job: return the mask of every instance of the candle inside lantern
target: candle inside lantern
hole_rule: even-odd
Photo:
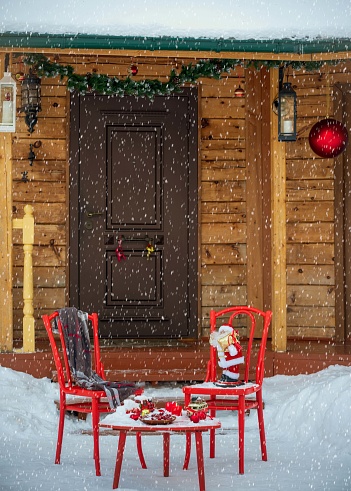
[[[5,100],[3,101],[2,114],[2,123],[5,124],[12,124],[13,122],[13,101],[11,100],[11,96],[9,92],[8,91],[5,95]]]
[[[289,120],[285,120],[287,121],[283,121],[283,133],[293,133],[293,121]]]

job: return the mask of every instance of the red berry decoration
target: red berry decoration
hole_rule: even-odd
[[[312,150],[320,157],[329,158],[336,157],[344,151],[348,142],[348,133],[344,124],[332,118],[327,118],[320,121],[313,126],[309,134],[309,142]]]
[[[199,415],[196,411],[196,413],[194,413],[190,416],[190,420],[195,423],[199,423],[200,419]]]

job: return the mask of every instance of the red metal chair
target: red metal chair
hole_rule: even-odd
[[[106,398],[106,394],[104,390],[95,390],[84,388],[76,384],[73,379],[69,364],[65,340],[58,312],[48,315],[43,315],[42,317],[50,342],[56,367],[60,393],[59,421],[55,463],[60,463],[65,416],[66,411],[73,411],[92,414],[92,423],[94,447],[94,454],[96,477],[101,475],[100,465],[99,442],[99,426],[100,414],[113,412]],[[92,368],[99,377],[106,381],[103,365],[101,361],[98,331],[98,316],[96,313],[88,314],[88,321],[92,325],[94,347],[92,361]],[[137,443],[139,455],[142,461],[141,434],[137,434]],[[79,396],[83,399],[78,399],[68,402],[65,396]],[[58,334],[53,332],[53,328],[54,320],[58,328]],[[138,389],[134,394],[141,394],[143,389]]]
[[[244,444],[245,412],[252,409],[257,409],[259,431],[261,447],[262,460],[267,461],[267,455],[263,413],[262,386],[264,371],[264,360],[267,338],[272,315],[271,311],[264,312],[254,308],[245,306],[237,306],[218,311],[210,310],[210,325],[211,333],[216,330],[218,320],[223,324],[236,328],[243,319],[247,318],[247,347],[243,369],[243,375],[237,386],[227,387],[219,387],[213,384],[217,381],[217,353],[215,347],[210,346],[210,355],[205,382],[183,387],[185,398],[185,407],[189,404],[193,396],[202,397],[208,402],[210,416],[215,417],[217,410],[238,410],[239,448],[239,473],[244,474]],[[210,457],[215,458],[215,430],[210,431]],[[259,318],[263,319],[263,327],[257,326]],[[261,339],[254,339],[259,335]]]

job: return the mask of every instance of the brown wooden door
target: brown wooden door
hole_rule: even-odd
[[[101,332],[104,337],[195,337],[197,332],[197,265],[198,257],[197,234],[197,138],[196,94],[194,90],[187,90],[179,96],[157,98],[153,101],[139,98],[84,95],[74,95],[71,100],[70,229],[70,303],[85,311],[98,312]],[[154,246],[154,251],[148,256],[147,245]],[[120,244],[122,248],[118,257],[116,250]]]

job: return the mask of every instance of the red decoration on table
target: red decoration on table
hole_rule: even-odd
[[[118,245],[115,251],[119,263],[122,260],[126,260],[126,256],[124,254],[122,247],[122,239],[119,239],[118,241]]]
[[[138,408],[134,408],[129,414],[130,418],[136,421],[140,418],[141,414],[141,410]]]
[[[195,423],[197,423],[201,420],[205,420],[207,417],[206,411],[202,410],[194,412],[190,417],[190,420]]]
[[[155,405],[152,400],[151,398],[147,399],[144,399],[140,400],[139,406],[141,411],[145,411],[146,410],[150,412],[154,410],[155,409]]]
[[[170,402],[167,402],[165,405],[165,409],[175,416],[181,416],[182,410],[182,406],[179,405],[174,401]]]
[[[205,400],[204,400],[200,397],[190,403],[186,408],[187,414],[189,418],[192,422],[197,423],[201,420],[205,420],[207,417],[208,405]]]
[[[348,133],[344,124],[332,118],[327,118],[320,121],[313,126],[309,134],[309,141],[311,148],[318,156],[328,158],[336,157],[344,151],[348,142]]]
[[[153,425],[166,425],[171,424],[175,421],[176,417],[176,416],[172,414],[168,411],[165,409],[161,408],[159,409],[154,409],[153,411],[145,413],[140,416],[140,421],[141,421],[146,424]]]

